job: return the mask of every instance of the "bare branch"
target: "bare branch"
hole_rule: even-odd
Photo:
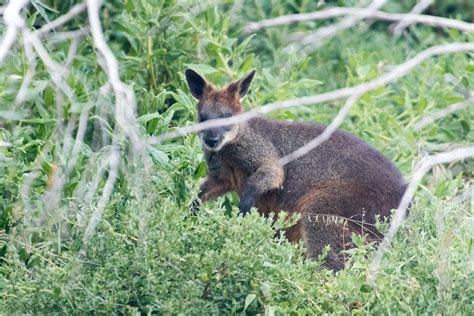
[[[191,133],[215,127],[231,125],[246,121],[259,115],[282,109],[331,101],[349,97],[355,93],[364,93],[378,88],[396,80],[404,76],[417,66],[429,58],[440,55],[470,51],[474,51],[474,43],[454,43],[434,46],[419,53],[412,58],[395,67],[389,72],[371,81],[351,87],[344,88],[320,94],[271,103],[254,109],[245,113],[228,118],[210,120],[200,123],[190,125],[149,139],[149,144],[155,144]]]
[[[474,146],[465,147],[427,157],[422,160],[419,167],[415,171],[409,184],[402,198],[398,208],[392,218],[390,227],[378,249],[369,267],[367,279],[371,284],[375,283],[376,276],[379,269],[381,260],[384,254],[389,249],[390,244],[406,216],[407,210],[420,183],[425,175],[427,174],[432,167],[438,164],[442,164],[466,159],[474,156]]]
[[[325,141],[329,139],[331,136],[343,122],[343,121],[350,110],[355,103],[360,97],[364,93],[360,92],[356,92],[349,98],[333,120],[331,122],[324,130],[322,133],[308,143],[291,153],[287,155],[280,160],[283,166],[284,165],[305,155]]]
[[[86,3],[81,3],[72,7],[66,14],[62,15],[58,18],[44,25],[39,29],[35,31],[35,32],[37,36],[41,36],[50,31],[60,27],[84,11],[85,11],[86,7]]]
[[[97,226],[101,220],[103,212],[108,203],[114,187],[118,174],[118,168],[120,160],[120,156],[119,152],[117,148],[115,148],[111,155],[109,160],[109,164],[108,177],[101,197],[96,208],[93,213],[88,225],[85,231],[83,238],[83,251],[86,250],[90,240],[94,234]]]
[[[33,50],[31,43],[24,38],[23,39],[25,54],[27,58],[28,62],[28,68],[21,85],[19,90],[15,99],[15,103],[16,107],[20,106],[24,102],[26,98],[29,86],[36,72],[36,55]]]
[[[139,135],[136,119],[134,113],[136,106],[134,93],[132,88],[121,81],[119,74],[119,68],[117,60],[105,40],[99,18],[99,10],[101,5],[101,1],[87,0],[87,7],[92,36],[96,47],[105,60],[106,64],[104,71],[108,74],[110,83],[115,94],[116,100],[116,118],[117,122],[131,139],[131,143],[139,153],[144,153],[145,145]]]
[[[76,40],[82,37],[89,35],[90,31],[89,27],[85,27],[74,31],[67,31],[63,32],[49,33],[52,35],[48,36],[44,36],[49,40],[49,43],[53,44],[60,43],[67,40]]]
[[[63,78],[68,71],[65,67],[57,63],[51,58],[43,45],[37,36],[33,33],[29,31],[25,30],[23,34],[26,40],[30,42],[45,65],[55,85],[59,87],[65,95],[72,100],[74,100],[74,94],[72,90],[67,83]]]
[[[282,16],[248,24],[244,30],[247,33],[251,33],[264,28],[290,24],[300,22],[319,20],[323,20],[331,18],[350,15],[363,16],[367,19],[374,19],[392,21],[399,21],[403,20],[408,23],[413,24],[424,24],[436,27],[457,29],[465,32],[474,33],[474,24],[452,19],[436,16],[426,15],[395,13],[389,13],[381,11],[371,11],[365,8],[352,8],[338,7],[309,13],[295,14]]]
[[[292,50],[301,50],[300,46],[305,46],[305,48],[299,53],[306,54],[309,52],[317,49],[323,45],[325,39],[334,37],[337,34],[342,31],[352,27],[364,19],[371,16],[373,12],[384,6],[387,0],[373,0],[366,9],[366,11],[364,14],[354,15],[348,15],[341,21],[332,25],[318,29],[317,31],[313,33],[303,37],[297,44],[290,45],[287,49]]]
[[[452,113],[463,109],[467,109],[470,106],[474,105],[474,96],[472,96],[463,102],[452,104],[443,109],[437,111],[424,117],[416,123],[413,127],[415,131],[419,131],[426,126],[438,120],[447,116]]]
[[[10,1],[4,11],[4,19],[7,29],[0,45],[0,64],[2,63],[10,48],[14,42],[19,29],[23,28],[25,24],[24,20],[20,13],[22,9],[28,2],[28,0],[18,0],[14,1]]]
[[[404,18],[399,22],[389,27],[392,31],[392,32],[395,37],[399,37],[402,34],[406,27],[407,27],[413,23]],[[433,0],[420,0],[412,9],[409,14],[418,14],[422,12],[427,8],[433,3]]]

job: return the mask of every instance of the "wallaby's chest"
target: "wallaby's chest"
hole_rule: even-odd
[[[208,166],[208,171],[209,175],[222,179],[224,179],[230,183],[231,189],[239,194],[243,191],[248,178],[255,170],[256,168],[243,159],[240,154],[238,148],[230,147],[216,153],[210,153],[206,158]]]

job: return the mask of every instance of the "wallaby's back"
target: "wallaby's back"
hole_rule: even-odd
[[[369,188],[375,192],[383,193],[378,197],[383,206],[397,207],[400,199],[400,190],[404,188],[404,180],[397,168],[386,158],[380,153],[361,140],[344,131],[337,130],[329,139],[307,154],[284,166],[285,176],[281,196],[285,198],[285,204],[290,204],[301,196],[312,186],[319,185],[325,181],[343,180],[356,183],[360,186]],[[250,128],[272,143],[279,152],[281,158],[287,155],[303,146],[323,132],[325,125],[312,123],[305,123],[285,121],[279,121],[262,118],[253,118],[248,124]],[[384,215],[389,214],[387,210]]]

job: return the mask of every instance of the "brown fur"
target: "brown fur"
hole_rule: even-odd
[[[338,270],[344,267],[344,258],[341,251],[351,246],[350,238],[352,233],[366,234],[370,240],[378,240],[383,236],[374,226],[376,215],[386,217],[390,215],[390,210],[397,207],[406,187],[403,179],[397,168],[380,153],[362,141],[343,131],[336,131],[331,138],[306,155],[284,166],[280,162],[281,158],[302,146],[322,133],[325,126],[318,124],[275,121],[260,117],[229,127],[201,132],[208,169],[207,178],[201,186],[199,197],[203,201],[214,198],[230,191],[237,192],[240,197],[239,211],[244,215],[254,206],[264,215],[282,210],[292,213],[301,213],[301,220],[285,232],[285,236],[293,242],[303,239],[307,248],[307,257],[316,258],[328,244],[331,248],[324,264],[331,269]],[[192,71],[187,69],[186,77],[192,93],[198,100],[198,110],[201,120],[218,118],[243,112],[240,100],[248,90],[254,72],[222,89],[217,88]]]

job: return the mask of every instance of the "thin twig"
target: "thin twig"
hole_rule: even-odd
[[[38,37],[33,33],[29,31],[25,30],[23,34],[26,40],[30,42],[45,65],[55,85],[61,89],[68,98],[74,101],[74,94],[72,90],[64,79],[66,73],[68,73],[68,69],[65,67],[57,63],[51,58],[43,45]]]
[[[145,148],[143,141],[139,136],[138,127],[136,123],[136,119],[134,113],[136,106],[134,93],[131,87],[122,82],[119,75],[119,68],[117,60],[110,48],[106,43],[100,22],[99,15],[99,10],[101,5],[101,1],[87,0],[87,7],[90,26],[93,39],[96,47],[105,60],[106,66],[104,70],[109,75],[109,81],[115,94],[116,100],[116,117],[117,123],[121,125],[126,134],[130,137],[132,145],[142,154]]]
[[[295,44],[293,44],[287,47],[286,50],[294,51],[298,51],[299,54],[307,55],[310,52],[315,50],[319,48],[324,44],[324,40],[328,39],[333,37],[342,31],[351,28],[359,22],[371,16],[373,12],[381,8],[386,2],[386,0],[373,0],[366,9],[366,12],[363,14],[350,15],[346,16],[339,22],[329,26],[323,27],[314,32],[310,34],[305,36]],[[305,46],[302,50],[301,46]]]
[[[449,115],[450,114],[463,109],[466,109],[474,104],[474,96],[472,96],[463,102],[457,103],[452,104],[443,109],[437,111],[424,117],[417,122],[413,127],[416,132],[422,129],[426,126],[436,121]]]
[[[381,260],[384,254],[389,248],[394,237],[405,218],[407,210],[419,185],[423,178],[429,171],[432,167],[438,164],[442,164],[466,159],[474,156],[474,146],[470,146],[456,149],[448,152],[441,153],[424,158],[421,162],[419,167],[415,171],[409,184],[402,198],[398,208],[392,218],[390,227],[375,255],[371,263],[370,262],[367,278],[369,283],[374,284],[380,267]]]
[[[407,27],[411,25],[414,22],[409,21],[406,17],[395,24],[392,25],[388,28],[393,31],[392,32],[395,37],[399,37]],[[412,9],[409,14],[418,14],[422,12],[427,8],[433,3],[433,0],[420,0]]]
[[[308,143],[289,154],[282,158],[280,161],[283,166],[305,155],[325,141],[329,139],[331,136],[343,122],[346,116],[354,104],[360,97],[363,93],[362,89],[361,91],[355,93],[349,98],[333,120],[331,122],[324,130],[322,133]]]
[[[26,98],[29,86],[36,72],[36,66],[37,64],[36,59],[36,55],[33,50],[31,43],[24,38],[23,39],[24,49],[28,64],[28,68],[21,85],[19,90],[15,99],[15,106],[18,107],[26,100]]]
[[[109,160],[109,164],[108,177],[101,197],[96,208],[93,213],[88,225],[85,231],[83,238],[83,243],[82,247],[83,252],[85,252],[90,241],[96,230],[96,228],[100,221],[102,217],[103,212],[108,203],[114,187],[118,174],[118,168],[120,161],[120,155],[118,150],[115,146],[114,151],[113,151]]]
[[[39,29],[35,31],[36,36],[41,36],[48,32],[52,30],[54,30],[62,26],[73,18],[85,11],[86,7],[86,3],[81,3],[72,7],[66,14],[62,15],[56,19],[44,25]]]
[[[20,29],[24,28],[25,22],[23,18],[20,14],[22,8],[30,1],[26,0],[11,0],[5,9],[3,16],[7,29],[0,45],[0,64],[2,63],[5,57],[9,51],[15,40],[17,34]]]
[[[260,29],[301,22],[319,20],[323,20],[336,17],[351,15],[356,15],[363,16],[367,19],[372,19],[392,21],[399,21],[403,20],[412,24],[424,24],[436,27],[457,29],[465,32],[474,33],[474,24],[466,22],[437,16],[399,13],[391,13],[380,11],[371,11],[365,8],[355,8],[338,7],[309,13],[287,15],[248,24],[243,30],[247,33],[252,33]]]
[[[85,27],[80,29],[72,31],[58,32],[54,33],[50,33],[50,36],[45,37],[48,39],[49,43],[54,44],[63,42],[69,40],[73,40],[81,38],[90,34],[90,29],[87,27]]]

